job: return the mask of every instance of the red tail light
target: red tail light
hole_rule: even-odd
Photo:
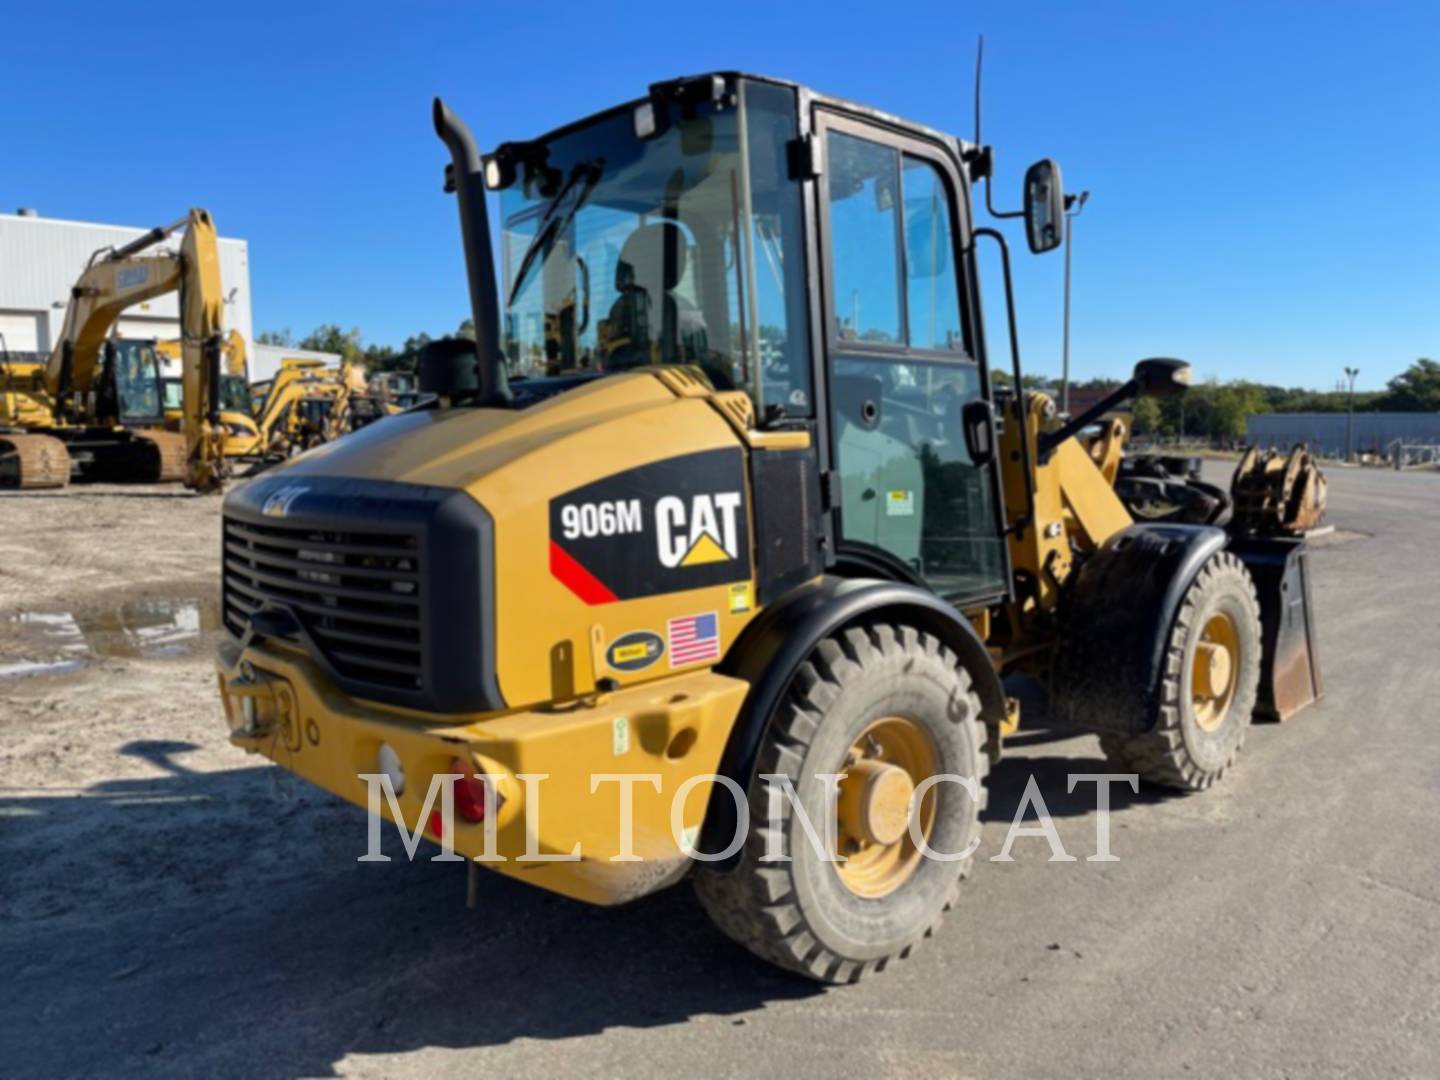
[[[458,757],[451,760],[450,772],[460,774],[461,778],[455,784],[455,809],[461,818],[470,822],[480,822],[484,820],[486,812],[486,785],[482,776],[473,765]]]

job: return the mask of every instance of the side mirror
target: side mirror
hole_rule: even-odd
[[[1191,369],[1189,364],[1182,360],[1170,358],[1150,358],[1139,361],[1134,369],[1133,378],[1138,396],[1157,398],[1171,397],[1184,392],[1191,385]]]
[[[444,338],[426,343],[421,349],[417,361],[419,387],[421,392],[447,398],[464,397],[477,393],[480,388],[480,366],[475,342],[465,338]]]
[[[1064,239],[1065,214],[1063,185],[1059,164],[1048,158],[1037,162],[1029,167],[1024,178],[1024,211],[1027,239],[1031,252],[1037,254],[1047,252],[1060,246]]]
[[[1044,466],[1056,447],[1102,417],[1106,412],[1124,402],[1139,397],[1163,398],[1177,395],[1185,391],[1190,384],[1191,372],[1189,364],[1181,360],[1169,358],[1148,358],[1137,363],[1131,379],[1055,431],[1042,433],[1038,440],[1039,463]]]

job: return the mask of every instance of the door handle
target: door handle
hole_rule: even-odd
[[[993,462],[995,454],[994,413],[990,401],[979,399],[967,403],[962,410],[962,422],[966,447],[973,463],[978,467],[985,467]]]

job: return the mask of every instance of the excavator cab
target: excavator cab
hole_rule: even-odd
[[[147,340],[113,338],[108,340],[103,348],[97,393],[99,397],[94,414],[94,422],[116,424],[128,427],[160,427],[164,422],[168,391],[162,380],[159,358],[152,342]]]

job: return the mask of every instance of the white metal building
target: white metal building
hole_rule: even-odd
[[[16,214],[0,214],[0,330],[10,351],[50,352],[60,334],[71,287],[96,249],[122,244],[141,236],[148,228],[105,225],[40,217],[24,209]],[[249,347],[253,337],[247,241],[222,237],[218,242],[222,285],[226,298],[223,328],[238,330]],[[119,321],[120,336],[143,338],[171,338],[179,335],[178,297],[173,293],[130,308]],[[165,243],[178,248],[178,235]]]
[[[1395,442],[1412,445],[1440,446],[1440,413],[1393,413],[1355,412],[1352,420],[1344,413],[1281,413],[1259,414],[1247,417],[1247,441],[1263,447],[1287,448],[1297,443],[1304,443],[1314,452],[1327,456],[1340,456],[1346,452],[1347,434],[1354,452],[1383,453]]]

